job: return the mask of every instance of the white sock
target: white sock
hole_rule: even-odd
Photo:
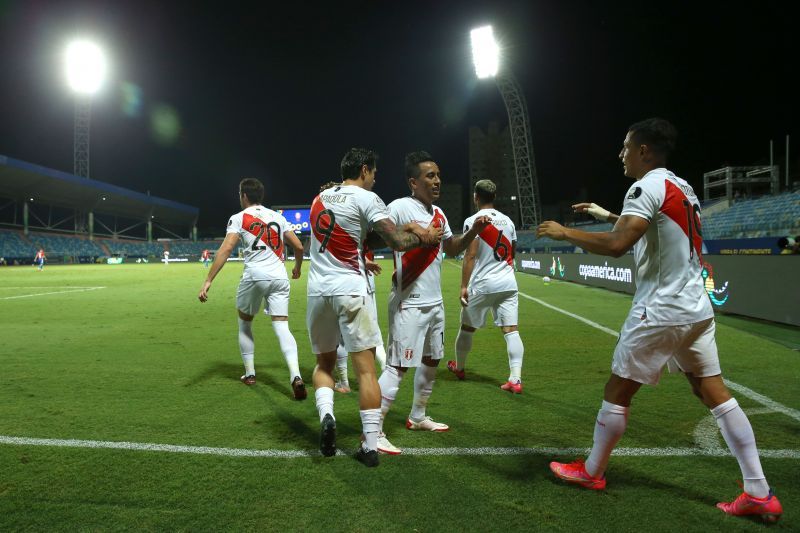
[[[252,329],[252,321],[246,321],[239,318],[239,332],[238,337],[240,350],[245,369],[245,375],[255,375],[254,364],[254,341]]]
[[[383,345],[381,344],[376,347],[376,359],[378,362],[382,372],[386,367],[386,360],[387,356]]]
[[[517,383],[521,382],[521,373],[524,351],[524,347],[518,331],[514,331],[504,334],[504,336],[507,346],[510,374],[509,381]]]
[[[426,415],[426,409],[428,401],[431,395],[433,386],[435,382],[437,367],[432,367],[422,364],[415,370],[414,383],[414,395],[410,419],[416,422],[422,421]]]
[[[766,498],[769,493],[769,487],[764,476],[757,449],[754,433],[746,415],[739,406],[735,398],[731,399],[713,408],[711,412],[715,418],[724,439],[732,453],[738,461],[742,473],[745,493],[757,498]]]
[[[296,341],[289,328],[288,321],[272,321],[272,325],[290,373],[290,384],[295,378],[300,376],[300,372],[298,362],[298,353]]]
[[[398,370],[391,366],[386,366],[378,381],[381,391],[381,417],[379,431],[383,433],[383,422],[388,412],[396,398],[397,393],[404,374],[401,374]]]
[[[472,346],[474,331],[466,331],[460,328],[455,341],[456,364],[457,370],[462,370],[464,369],[467,357],[471,350]]]
[[[601,478],[606,470],[609,458],[614,448],[624,433],[626,428],[629,408],[603,401],[597,417],[594,432],[594,438],[592,450],[589,457],[585,463],[587,473],[595,478]]]
[[[368,450],[377,450],[377,439],[381,424],[381,409],[367,409],[365,410],[360,410],[360,414],[361,418],[364,438],[364,447]]]
[[[336,368],[338,375],[337,384],[344,386],[349,387],[348,368],[348,353],[341,344],[337,346]]]
[[[320,420],[321,423],[326,414],[329,414],[336,419],[333,412],[334,400],[334,390],[328,387],[322,387],[315,390],[315,398]]]

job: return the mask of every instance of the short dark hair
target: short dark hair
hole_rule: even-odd
[[[497,186],[490,180],[486,179],[477,181],[474,187],[474,194],[477,195],[481,203],[486,204],[494,202],[496,195]]]
[[[253,178],[246,178],[241,180],[239,186],[240,194],[245,195],[251,204],[262,204],[264,193],[264,186],[260,180]]]
[[[417,151],[409,153],[405,157],[405,168],[406,178],[415,178],[419,176],[420,171],[419,164],[423,162],[435,162],[432,156],[427,151]]]
[[[329,181],[320,186],[320,193],[328,189],[333,188],[342,184],[340,182],[330,181]]]
[[[378,154],[374,151],[363,148],[351,148],[344,156],[340,165],[340,172],[343,180],[354,179],[358,178],[361,172],[362,166],[366,165],[370,171],[374,169],[379,158]]]
[[[666,160],[675,149],[677,136],[677,130],[669,121],[659,118],[650,118],[631,125],[628,129],[631,134],[631,139],[638,145],[647,145],[649,149]]]

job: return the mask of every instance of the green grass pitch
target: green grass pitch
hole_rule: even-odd
[[[157,530],[493,531],[499,530],[590,531],[762,531],[761,522],[724,516],[713,503],[738,495],[739,470],[734,458],[697,455],[696,433],[706,427],[709,415],[680,376],[666,374],[658,387],[643,387],[633,403],[628,430],[619,445],[623,449],[646,448],[651,455],[612,457],[606,491],[593,493],[554,480],[547,462],[574,458],[565,448],[589,448],[616,338],[527,298],[520,298],[520,330],[525,347],[524,394],[515,397],[498,389],[508,372],[505,342],[496,327],[478,331],[467,367],[468,380],[460,383],[441,365],[428,412],[451,426],[450,432],[421,434],[403,428],[412,400],[413,379],[406,378],[384,427],[393,443],[405,448],[530,448],[531,453],[504,456],[485,453],[382,457],[379,469],[367,469],[348,456],[279,458],[230,456],[0,443],[0,531]],[[292,400],[288,373],[267,317],[255,320],[257,386],[242,386],[234,296],[242,264],[228,264],[213,285],[208,303],[200,304],[196,297],[207,271],[200,263],[184,264],[57,266],[0,269],[0,436],[160,444],[255,450],[316,450],[319,424],[311,392],[304,403]],[[733,393],[751,418],[761,450],[779,455],[762,459],[767,477],[785,507],[784,517],[773,529],[800,530],[800,421],[790,415],[800,409],[800,359],[789,343],[772,342],[763,328],[756,335],[723,318],[718,325],[717,336],[724,377],[790,409],[790,414],[776,412],[744,394]],[[518,274],[519,291],[618,331],[630,305],[630,296],[560,282],[544,285],[539,277]],[[291,329],[298,342],[302,374],[309,384],[314,364],[305,327],[305,263],[303,278],[292,282]],[[442,273],[447,320],[445,346],[450,359],[458,326],[460,264],[447,260]],[[358,443],[360,426],[356,393],[335,396],[340,448],[352,450]],[[391,265],[387,260],[378,282],[378,304],[384,336]],[[656,455],[666,448],[689,449],[688,456]]]

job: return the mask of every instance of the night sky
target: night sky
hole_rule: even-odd
[[[628,184],[616,155],[630,123],[657,115],[673,121],[680,133],[678,149],[670,166],[702,195],[702,173],[728,164],[741,165],[768,163],[769,139],[776,140],[776,158],[783,166],[785,135],[792,135],[793,153],[800,155],[797,85],[790,81],[798,68],[798,30],[784,3],[564,2],[286,2],[279,6],[239,7],[237,2],[192,3],[0,1],[0,154],[72,172],[73,99],[65,84],[61,62],[64,44],[75,35],[92,36],[107,48],[112,68],[110,80],[92,104],[91,178],[200,207],[200,235],[222,236],[227,218],[238,209],[236,186],[242,177],[257,177],[266,183],[266,205],[310,203],[320,183],[338,178],[340,157],[350,146],[366,146],[382,154],[375,191],[387,201],[407,194],[402,162],[405,152],[421,149],[431,152],[441,165],[444,181],[468,183],[468,127],[508,122],[503,102],[493,82],[475,80],[470,54],[469,29],[491,22],[504,48],[504,61],[521,81],[528,103],[542,204],[589,199],[617,212]],[[800,157],[792,156],[793,175],[800,175]]]

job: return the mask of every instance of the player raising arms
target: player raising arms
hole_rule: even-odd
[[[381,393],[375,374],[375,347],[382,343],[376,317],[368,302],[366,274],[361,254],[362,246],[371,228],[394,250],[409,250],[424,245],[436,245],[441,238],[442,232],[438,227],[425,230],[416,225],[403,230],[397,228],[382,200],[371,191],[375,181],[377,153],[361,148],[352,148],[344,156],[341,163],[342,184],[321,192],[313,201],[311,211],[312,240],[311,245],[311,264],[308,282],[307,324],[312,348],[318,359],[313,378],[317,407],[321,424],[320,451],[326,457],[336,453],[336,424],[333,410],[334,398],[334,380],[332,375],[336,361],[336,348],[341,337],[345,348],[352,357],[359,382],[359,401],[363,432],[363,441],[355,457],[367,466],[378,466],[377,439],[381,417],[380,404]]]
[[[244,249],[244,269],[237,293],[237,306],[239,317],[239,344],[245,371],[240,381],[249,386],[256,383],[254,364],[254,339],[252,329],[252,320],[259,311],[263,300],[265,303],[265,313],[271,315],[273,328],[289,370],[289,378],[295,399],[302,400],[308,396],[298,365],[297,344],[288,327],[288,311],[290,286],[284,263],[284,249],[287,242],[294,250],[295,263],[292,273],[293,280],[300,277],[303,258],[303,246],[282,215],[261,205],[264,193],[264,186],[258,179],[246,178],[239,183],[239,195],[242,211],[232,216],[228,222],[226,237],[218,250],[199,295],[200,302],[206,301],[212,283],[241,239]]]
[[[632,398],[643,384],[656,384],[664,365],[676,366],[685,373],[694,393],[711,411],[729,448],[738,461],[744,482],[744,492],[732,502],[716,504],[723,512],[733,515],[760,515],[764,520],[776,521],[782,513],[781,504],[772,493],[763,473],[753,431],[747,416],[731,396],[722,379],[715,339],[714,315],[701,276],[701,258],[702,240],[699,202],[691,186],[664,167],[675,144],[676,130],[668,121],[655,118],[636,123],[629,128],[620,155],[625,175],[636,180],[627,193],[620,217],[592,204],[584,203],[573,206],[577,212],[587,212],[600,219],[616,221],[612,232],[590,233],[546,221],[537,228],[537,236],[568,241],[592,253],[620,257],[633,247],[637,269],[636,288],[631,311],[623,326],[614,352],[610,377],[605,387],[604,399],[594,429],[594,443],[588,460],[565,464],[552,462],[549,467],[561,479],[592,489],[602,489],[606,487],[605,470],[613,449],[625,431]]]
[[[432,247],[426,247],[407,252],[395,252],[395,268],[392,291],[389,300],[389,329],[387,365],[380,378],[382,423],[396,397],[402,379],[409,368],[415,368],[413,406],[406,423],[408,429],[426,431],[447,431],[450,427],[426,415],[426,407],[432,392],[437,368],[443,356],[445,317],[441,289],[442,250],[450,256],[459,255],[492,221],[486,216],[477,217],[468,232],[457,237],[453,235],[443,211],[432,203],[439,198],[441,179],[439,167],[428,152],[421,151],[408,154],[405,159],[405,172],[412,195],[393,201],[389,206],[391,217],[400,226],[413,223],[425,227],[439,227],[443,229],[442,243]],[[379,449],[382,453],[398,454],[402,451],[390,443],[381,430]]]
[[[504,390],[518,394],[522,393],[521,371],[524,349],[518,330],[518,291],[513,264],[516,242],[516,231],[513,222],[505,215],[496,210],[493,205],[496,193],[496,186],[491,180],[480,180],[475,184],[473,199],[477,212],[464,222],[464,233],[468,232],[475,219],[481,216],[489,216],[492,221],[467,248],[462,265],[461,298],[461,327],[455,342],[456,360],[447,362],[447,368],[461,380],[465,379],[465,363],[472,346],[472,338],[476,329],[483,327],[487,312],[491,309],[495,325],[502,329],[506,343],[510,370],[509,380],[500,387]]]

